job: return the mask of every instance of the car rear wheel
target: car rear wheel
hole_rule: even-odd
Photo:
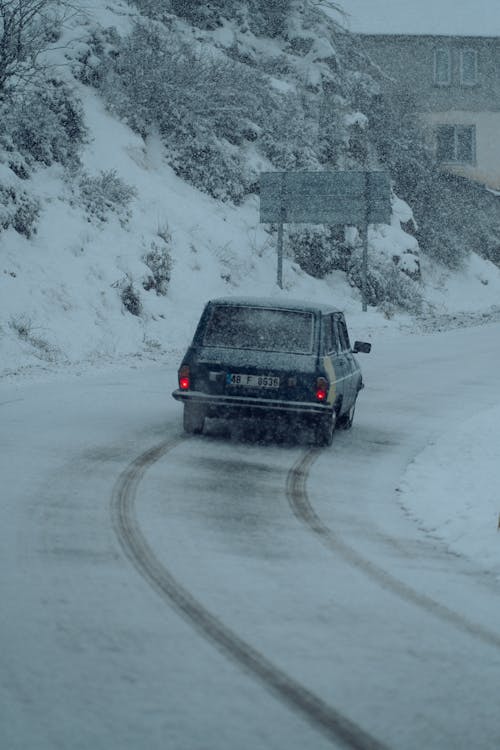
[[[355,403],[353,403],[349,410],[345,414],[338,418],[337,423],[337,427],[341,429],[347,430],[351,428],[353,423],[354,416],[355,410]]]
[[[332,411],[332,414],[320,417],[315,424],[315,441],[318,446],[329,446],[332,444],[334,431],[336,426],[336,413]]]
[[[197,404],[187,402],[184,404],[183,419],[183,424],[185,432],[191,434],[200,434],[203,430],[206,413],[204,407]]]

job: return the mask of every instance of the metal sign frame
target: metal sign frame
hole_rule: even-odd
[[[390,183],[388,173],[381,171],[350,171],[293,172],[262,172],[260,178],[260,223],[274,223],[278,225],[278,269],[277,278],[278,284],[282,289],[283,235],[283,224],[288,223],[310,223],[357,226],[363,239],[363,310],[367,310],[367,232],[368,224],[379,223],[389,223],[391,214],[390,191]]]

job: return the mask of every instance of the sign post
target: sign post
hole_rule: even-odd
[[[362,260],[362,309],[365,313],[367,311],[368,289],[368,224],[366,223],[360,226],[359,231],[363,249]]]
[[[363,248],[362,267],[362,308],[363,312],[367,312],[368,288],[368,233],[370,197],[370,189],[368,173],[365,173],[365,193],[364,197],[365,205],[365,218],[360,230],[360,234]]]
[[[286,220],[286,173],[281,173],[280,176],[279,211],[278,236],[277,259],[277,284],[281,290],[283,287],[283,242],[284,224]]]
[[[280,289],[284,288],[283,287],[283,236],[284,224],[281,220],[278,224],[277,252],[277,283]]]
[[[390,186],[388,174],[381,171],[366,172],[360,171],[321,172],[261,172],[260,187],[260,223],[276,223],[278,227],[278,285],[282,289],[283,277],[282,271],[283,255],[283,223],[310,223],[357,226],[363,241],[363,262],[362,275],[363,311],[367,310],[367,274],[368,268],[367,245],[367,229],[369,223],[389,223],[391,211],[390,204]]]

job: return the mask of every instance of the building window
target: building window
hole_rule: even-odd
[[[449,86],[451,82],[451,58],[449,49],[445,48],[440,48],[435,50],[434,55],[434,81],[436,85],[443,86]]]
[[[439,162],[447,162],[465,164],[475,164],[475,126],[457,125],[442,125],[437,128],[437,158]]]
[[[460,69],[461,73],[461,84],[465,86],[472,86],[477,84],[478,80],[478,62],[476,50],[470,49],[463,49],[460,58],[461,65]]]

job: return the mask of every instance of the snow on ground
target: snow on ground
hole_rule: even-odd
[[[431,442],[410,464],[401,483],[402,499],[411,514],[427,532],[445,541],[451,550],[475,560],[500,579],[500,468],[498,457],[500,405],[467,421],[458,430],[451,432],[447,430],[435,442]]]

